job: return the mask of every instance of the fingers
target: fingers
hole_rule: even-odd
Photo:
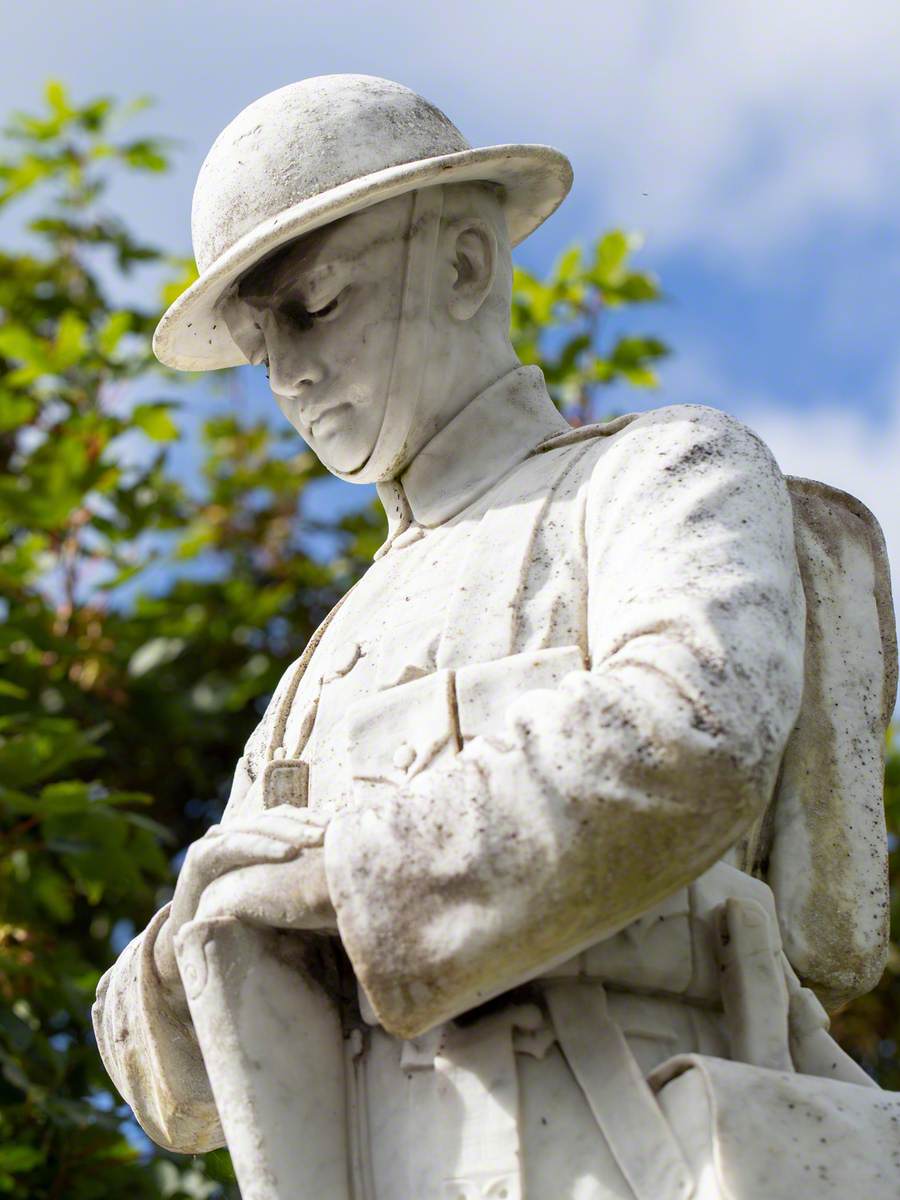
[[[291,843],[299,848],[322,846],[328,818],[291,805],[283,804],[243,820],[236,821],[226,826],[212,826],[205,836],[209,838],[229,837],[233,832],[254,833]]]
[[[283,862],[297,856],[302,848],[295,839],[276,838],[254,830],[244,830],[233,826],[222,832],[220,827],[214,827],[216,831],[195,842],[188,850],[178,881],[170,915],[175,932],[187,921],[192,919],[204,890],[216,878],[238,868],[254,864]]]
[[[162,982],[171,989],[180,985],[180,978],[175,955],[173,941],[173,930],[171,918],[165,920],[157,933],[153,948],[154,962],[157,972]]]
[[[330,818],[327,814],[291,804],[280,804],[265,810],[261,815],[265,817],[272,815],[283,815],[301,824],[323,829],[328,825]]]
[[[260,864],[239,869],[217,879],[205,890],[197,907],[195,918],[203,920],[224,916],[236,917],[253,924],[284,929],[332,932],[336,930],[336,918],[329,898],[322,855],[312,852],[279,864]]]
[[[203,837],[189,848],[177,885],[170,918],[175,932],[187,921],[193,919],[205,890],[222,876],[241,868],[259,864],[272,864],[293,860],[303,851],[322,847],[328,819],[307,809],[284,804],[230,824],[212,826]]]

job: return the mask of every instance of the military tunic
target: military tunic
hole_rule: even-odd
[[[720,412],[691,405],[660,409],[591,436],[570,430],[549,402],[539,370],[514,370],[465,407],[384,494],[392,529],[382,554],[330,618],[310,654],[287,672],[239,764],[224,823],[279,801],[303,803],[327,817],[326,870],[344,947],[359,983],[364,1032],[355,1042],[374,1198],[521,1194],[596,1200],[634,1195],[556,1038],[547,989],[562,980],[583,982],[584,1019],[617,1027],[644,1073],[675,1052],[695,1050],[727,1056],[708,922],[724,870],[729,886],[766,889],[731,867],[715,867],[763,815],[802,691],[804,610],[787,489],[771,455],[752,433]],[[184,1006],[161,992],[151,948],[165,909],[103,979],[95,1019],[107,1067],[152,1138],[192,1152],[222,1142],[214,1106]],[[478,1125],[497,1134],[489,1154],[479,1140]]]

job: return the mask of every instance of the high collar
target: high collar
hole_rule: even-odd
[[[411,524],[429,528],[445,522],[472,503],[515,466],[526,459],[539,444],[571,428],[551,402],[541,370],[535,366],[515,368],[474,398],[425,446],[398,479],[378,486],[378,492],[388,516],[389,534],[385,549]]]

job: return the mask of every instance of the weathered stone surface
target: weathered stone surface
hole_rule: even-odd
[[[285,674],[238,764],[224,820],[189,849],[173,899],[101,981],[96,1012],[98,1043],[108,1069],[151,1138],[188,1153],[228,1141],[245,1198],[327,1196],[329,1200],[612,1200],[766,1200],[843,1194],[861,1180],[868,1200],[897,1195],[900,1169],[890,1143],[898,1109],[829,1038],[827,1014],[807,982],[828,1002],[869,987],[884,951],[884,827],[880,813],[881,745],[897,679],[890,594],[877,525],[855,501],[816,484],[785,480],[764,444],[740,423],[708,407],[678,406],[572,431],[550,402],[540,370],[520,367],[509,343],[510,244],[550,213],[569,185],[563,156],[540,146],[472,149],[436,108],[396,85],[355,76],[303,82],[257,101],[222,134],[202,171],[193,221],[202,278],[162,321],[156,344],[166,362],[188,367],[267,362],[277,403],[329,469],[345,479],[376,480],[391,529],[374,563]]]

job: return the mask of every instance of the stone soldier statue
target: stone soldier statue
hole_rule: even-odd
[[[550,402],[540,370],[520,365],[508,340],[512,248],[554,212],[571,185],[568,160],[547,146],[471,147],[441,111],[402,86],[365,76],[329,76],[286,87],[253,103],[219,136],[199,173],[192,230],[200,278],[162,318],[154,346],[163,362],[186,371],[265,363],[280,409],[335,476],[378,485],[390,535],[371,566],[288,670],[238,764],[224,818],[189,850],[173,898],[101,981],[96,1011],[97,1042],[112,1077],[153,1140],[186,1154],[229,1143],[245,1200],[626,1199],[895,1196],[900,1188],[894,1098],[878,1090],[828,1037],[826,1011],[874,984],[886,947],[885,836],[880,801],[883,732],[893,704],[896,646],[883,546],[875,519],[856,501],[820,484],[785,480],[765,446],[741,424],[714,409],[682,405],[573,430]]]

